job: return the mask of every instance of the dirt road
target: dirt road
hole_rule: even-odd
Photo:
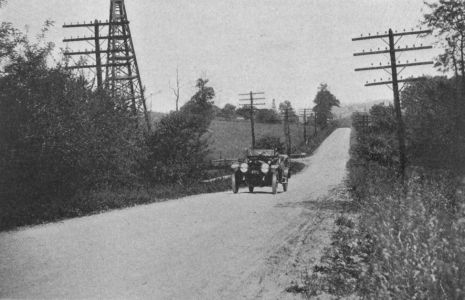
[[[291,178],[288,192],[271,195],[271,188],[257,189],[257,193],[251,194],[243,188],[236,194],[229,192],[199,195],[171,201],[146,205],[0,234],[0,297],[5,298],[136,298],[167,299],[282,299],[298,297],[283,291],[292,281],[299,279],[302,260],[311,261],[319,257],[321,248],[327,245],[330,232],[337,210],[325,204],[321,199],[332,188],[341,183],[344,177],[349,145],[350,129],[338,129],[327,139],[312,157],[305,159],[309,166],[301,173]]]

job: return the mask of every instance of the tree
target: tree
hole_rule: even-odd
[[[171,87],[170,85],[171,90],[172,90],[175,97],[176,111],[180,110],[179,109],[179,104],[180,92],[180,88],[179,71],[177,67],[176,69],[176,85],[175,87]]]
[[[250,107],[246,105],[245,106],[237,108],[236,111],[236,115],[237,115],[247,120],[250,119]]]
[[[280,153],[284,153],[285,149],[285,145],[284,144],[280,139],[279,137],[271,136],[263,136],[257,141],[256,146],[257,149],[275,149]]]
[[[412,82],[402,91],[402,102],[405,113],[408,151],[411,160],[415,163],[426,163],[431,166],[432,165],[454,169],[461,166],[465,163],[465,126],[464,122],[457,122],[457,118],[462,119],[465,112],[464,106],[456,106],[454,81],[443,77],[437,77],[433,78],[428,78],[419,82]]]
[[[39,205],[42,201],[49,202],[56,198],[65,198],[77,192],[86,192],[94,188],[135,183],[137,179],[138,163],[144,155],[142,148],[142,133],[136,119],[122,99],[110,97],[105,91],[95,91],[90,88],[89,82],[58,65],[50,66],[51,44],[42,41],[30,42],[27,38],[13,39],[5,35],[2,40],[17,41],[4,56],[4,72],[0,77],[0,158],[0,182],[3,200],[32,205]]]
[[[291,124],[292,123],[297,123],[298,121],[298,117],[295,112],[290,101],[286,100],[286,101],[280,103],[279,106],[279,110],[282,116],[284,116],[287,109],[288,119]]]
[[[227,103],[220,111],[218,115],[218,116],[223,118],[227,120],[231,120],[235,119],[236,115],[236,108],[234,105]]]
[[[323,83],[319,86],[317,94],[314,100],[315,106],[312,108],[316,116],[316,121],[318,126],[323,127],[327,125],[328,121],[332,116],[331,110],[333,106],[339,107],[340,103],[338,99],[329,91],[326,83]]]
[[[280,123],[281,121],[278,114],[272,109],[260,109],[256,111],[256,121],[262,123],[272,123],[270,124],[276,123]]]
[[[148,161],[151,170],[151,174],[156,182],[181,182],[188,183],[198,180],[201,176],[205,166],[205,157],[208,152],[208,138],[204,137],[205,131],[198,123],[198,119],[189,114],[184,111],[173,112],[162,118],[155,130],[148,139],[148,146],[150,150]]]
[[[191,98],[186,104],[181,107],[181,112],[189,115],[197,120],[196,125],[201,130],[205,131],[214,117],[215,111],[213,101],[215,95],[214,88],[207,86],[208,79],[199,78],[197,81],[196,86],[198,90]]]
[[[198,180],[205,168],[205,159],[209,147],[207,132],[211,122],[214,117],[215,108],[213,101],[215,94],[213,87],[207,86],[208,79],[198,79],[196,85],[198,90],[186,104],[182,106],[179,112],[173,112],[162,118],[160,122],[156,125],[156,130],[148,137],[147,144],[150,151],[148,162],[151,174],[156,181],[163,182],[190,182]]]
[[[431,11],[424,15],[423,23],[433,28],[434,28],[437,37],[442,38],[442,42],[441,42],[445,49],[444,53],[438,57],[436,66],[441,67],[443,71],[447,71],[452,67],[456,76],[457,76],[460,70],[461,76],[461,80],[462,91],[465,90],[465,64],[464,60],[465,42],[465,20],[463,16],[465,15],[465,0],[440,0],[436,3],[425,3]]]

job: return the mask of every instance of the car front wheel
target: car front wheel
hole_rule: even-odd
[[[237,193],[238,191],[238,185],[236,181],[236,175],[234,174],[233,173],[231,177],[232,189],[233,193]]]
[[[277,177],[276,173],[273,173],[272,176],[272,193],[275,194],[277,193]]]
[[[285,192],[286,192],[288,187],[288,183],[286,182],[287,183],[282,183],[284,193]]]

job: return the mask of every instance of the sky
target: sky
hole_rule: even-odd
[[[350,41],[353,37],[384,32],[390,28],[397,30],[416,28],[427,9],[421,0],[206,0],[125,0],[125,4],[140,72],[149,108],[154,111],[167,112],[175,108],[175,97],[171,89],[175,84],[177,68],[181,85],[181,104],[187,101],[195,92],[195,80],[200,77],[206,77],[216,93],[215,104],[221,107],[227,103],[238,105],[239,94],[251,91],[264,92],[268,107],[275,98],[277,104],[288,99],[296,109],[311,107],[320,83],[327,83],[331,92],[344,104],[359,103],[380,99],[392,99],[392,92],[388,86],[364,87],[365,82],[389,78],[383,71],[355,72],[354,68],[387,63],[388,59],[385,55],[354,57],[352,53],[387,46],[380,40],[357,42]],[[63,29],[62,24],[109,19],[110,0],[9,0],[0,11],[0,20],[14,23],[15,27],[28,31],[31,38],[37,34],[45,20],[55,20],[55,26],[47,33],[47,39],[55,43],[58,49],[66,47],[63,37],[90,35],[85,29]],[[399,61],[430,60],[437,55],[439,48],[403,54]],[[431,66],[410,68],[403,75],[437,74]],[[398,45],[429,44],[431,40],[421,41],[414,36],[401,39]],[[69,47],[73,50],[81,50],[85,46],[71,43]]]

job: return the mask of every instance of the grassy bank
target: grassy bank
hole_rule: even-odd
[[[209,183],[195,183],[187,185],[179,184],[157,184],[150,188],[144,187],[133,188],[105,189],[77,195],[67,198],[36,200],[33,205],[23,205],[20,203],[12,203],[4,202],[0,208],[0,230],[7,230],[26,225],[33,225],[99,213],[112,209],[116,209],[151,203],[164,201],[197,194],[224,191],[230,188],[230,180],[225,179]]]
[[[372,146],[379,145],[380,134],[372,136],[360,133],[352,139],[351,158],[348,164],[348,186],[357,217],[342,216],[336,220],[337,230],[333,235],[331,247],[326,249],[320,262],[307,277],[306,294],[309,298],[326,293],[339,297],[346,296],[357,296],[368,299],[463,299],[465,295],[465,239],[463,235],[465,231],[465,203],[462,189],[456,176],[447,170],[433,170],[416,166],[409,168],[404,185],[397,177],[395,165],[383,159],[392,155],[382,155],[391,150]]]
[[[198,182],[186,185],[180,184],[158,184],[150,188],[144,187],[135,188],[105,189],[84,194],[77,195],[66,199],[49,199],[42,201],[36,201],[34,205],[25,206],[18,203],[12,203],[8,206],[0,207],[0,231],[13,229],[21,226],[38,224],[57,221],[65,219],[100,213],[113,209],[117,209],[169,200],[197,194],[226,191],[231,188],[231,182],[229,178],[216,180],[211,182]],[[306,165],[300,162],[291,162],[292,174],[300,173]],[[223,175],[230,175],[230,170],[224,170]]]

